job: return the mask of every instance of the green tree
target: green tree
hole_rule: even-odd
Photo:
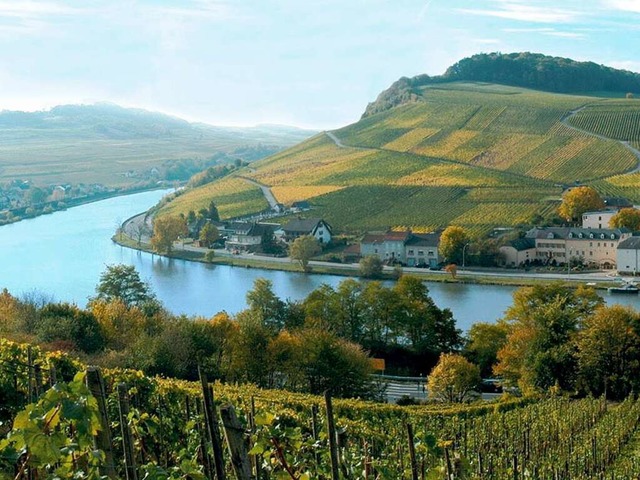
[[[562,202],[558,210],[560,216],[569,222],[579,221],[585,212],[602,209],[605,205],[603,200],[596,190],[591,187],[585,186],[579,186],[568,191],[563,195]]]
[[[219,222],[220,218],[218,210],[216,205],[214,201],[211,201],[207,210],[206,218],[207,218],[213,222]]]
[[[258,313],[262,320],[263,324],[276,333],[280,331],[284,326],[285,308],[285,303],[277,297],[273,291],[273,283],[269,280],[263,278],[259,278],[254,281],[253,289],[246,294],[246,299],[250,310]]]
[[[309,265],[309,260],[321,252],[321,247],[317,240],[313,236],[305,235],[295,239],[290,248],[290,258],[298,261],[304,271],[306,272],[310,270]]]
[[[468,237],[465,231],[462,227],[454,226],[449,226],[441,234],[439,246],[439,254],[447,261],[453,263],[462,263],[463,250],[464,246],[468,241]]]
[[[438,364],[434,368],[429,375],[427,385],[429,398],[449,403],[462,402],[469,399],[470,393],[480,384],[481,380],[479,368],[460,355],[443,353],[440,357]]]
[[[105,271],[101,274],[99,282],[96,288],[96,296],[89,299],[92,301],[98,300],[108,302],[115,300],[123,302],[125,306],[129,307],[136,306],[140,307],[150,303],[155,303],[157,300],[148,283],[142,281],[139,274],[133,265],[116,264],[107,266]]]
[[[208,222],[201,228],[199,236],[199,240],[204,247],[210,248],[220,237],[218,229],[212,223]]]
[[[514,293],[514,304],[506,311],[505,320],[509,326],[509,332],[505,346],[498,353],[498,363],[494,371],[512,383],[516,383],[526,392],[545,391],[557,385],[564,390],[569,391],[574,389],[577,375],[577,352],[575,346],[575,338],[581,324],[604,303],[592,288],[579,287],[574,289],[556,283],[521,288]]]
[[[303,356],[298,361],[305,376],[305,390],[314,394],[320,394],[326,390],[330,391],[332,395],[340,397],[353,397],[370,398],[374,393],[370,375],[373,371],[370,359],[359,345],[344,340],[325,330],[315,329],[307,329],[299,334],[301,339],[300,343]]]
[[[583,329],[578,336],[577,342],[578,354],[578,361],[581,384],[585,390],[594,395],[601,395],[606,392],[608,398],[619,400],[626,398],[631,392],[637,392],[640,387],[640,314],[632,309],[616,305],[601,308],[585,320]]]
[[[270,382],[272,378],[273,368],[269,361],[268,345],[274,333],[264,324],[260,313],[255,310],[244,310],[235,317],[238,327],[231,349],[229,372],[231,379],[238,381],[254,383],[261,387],[271,387]]]
[[[382,276],[383,268],[383,264],[381,259],[376,255],[370,255],[366,256],[360,260],[359,269],[361,275],[366,278],[378,278]]]
[[[497,355],[499,350],[503,348],[506,343],[508,331],[508,326],[503,322],[499,322],[494,324],[478,322],[473,324],[469,331],[466,345],[464,351],[467,358],[473,363],[479,366],[482,377],[487,377],[491,376],[493,368],[497,361]]]
[[[422,280],[416,277],[406,275],[401,277],[393,288],[393,292],[397,295],[396,309],[394,313],[394,327],[395,341],[401,343],[408,341],[412,349],[418,353],[429,353],[437,356],[442,352],[450,352],[460,347],[462,342],[461,333],[456,327],[454,318],[450,310],[438,308],[429,295],[428,289]]]
[[[151,244],[157,252],[171,254],[173,243],[181,237],[188,233],[187,227],[185,219],[177,216],[163,216],[165,217],[155,218],[153,224],[153,236],[151,239]]]
[[[632,231],[640,231],[640,210],[633,208],[623,208],[614,215],[611,219],[609,223],[610,228],[626,228]]]
[[[28,193],[28,200],[31,205],[35,205],[43,203],[47,197],[47,192],[40,188],[35,186],[30,186]]]
[[[44,342],[70,342],[73,348],[88,353],[96,352],[104,347],[104,338],[99,324],[94,316],[88,311],[80,309],[74,305],[63,303],[61,304],[48,304],[41,309],[39,318],[37,322],[36,331],[39,339]]]

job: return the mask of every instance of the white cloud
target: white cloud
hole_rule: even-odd
[[[52,15],[68,15],[82,12],[82,10],[75,8],[56,2],[47,2],[28,0],[22,0],[18,1],[0,1],[0,17],[31,18]]]
[[[632,71],[635,72],[640,72],[640,61],[625,60],[621,61],[610,61],[606,64],[614,68]]]
[[[572,39],[582,39],[587,37],[586,33],[582,32],[565,31],[559,30],[552,28],[546,27],[548,28],[506,28],[501,31],[508,33],[541,34],[542,35],[556,37]]]
[[[501,43],[502,42],[498,39],[488,38],[475,38],[474,40],[473,38],[473,43],[477,44],[486,45],[496,45]]]
[[[604,3],[605,7],[612,8],[618,10],[630,12],[640,13],[640,0],[605,0]]]
[[[457,9],[462,13],[481,16],[487,16],[505,19],[534,23],[569,23],[574,21],[580,16],[579,12],[552,7],[548,5],[537,5],[525,4],[514,1],[499,0],[495,2],[495,7],[487,9]]]

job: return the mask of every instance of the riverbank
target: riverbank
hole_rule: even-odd
[[[108,191],[95,194],[89,196],[77,197],[58,201],[54,201],[39,205],[35,207],[32,206],[10,209],[0,212],[0,216],[4,214],[4,220],[0,220],[0,227],[7,225],[14,224],[23,220],[32,219],[57,212],[80,206],[102,201],[118,197],[160,190],[167,190],[168,186],[155,184],[147,186],[137,187],[128,189]]]
[[[560,282],[572,287],[588,284],[595,288],[604,290],[616,282],[618,278],[599,272],[566,274],[568,273],[535,273],[520,271],[500,271],[458,270],[455,277],[445,271],[434,271],[417,268],[404,267],[401,272],[417,276],[426,281],[444,283],[513,286],[527,286]],[[233,254],[223,249],[213,250],[213,257],[206,255],[210,250],[186,244],[176,243],[171,253],[163,256],[171,258],[208,264],[301,273],[300,265],[289,258],[263,256],[252,254]],[[344,264],[311,260],[309,264],[310,268],[309,274],[335,275],[349,277],[360,277],[358,264]],[[125,233],[129,230],[124,222],[120,232],[111,238],[116,243],[122,246],[157,255],[148,241],[138,241]],[[393,280],[397,278],[397,271],[392,267],[384,267],[382,280]]]

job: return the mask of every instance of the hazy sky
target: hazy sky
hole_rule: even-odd
[[[424,73],[439,74],[460,58],[481,52],[531,51],[574,58],[640,71],[640,0],[157,0],[42,0],[0,0],[0,109],[40,109],[63,103],[87,103],[107,101],[171,113],[192,120],[228,125],[278,123],[331,129],[357,120],[368,102],[399,77]]]

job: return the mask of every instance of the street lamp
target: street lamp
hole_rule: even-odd
[[[465,266],[465,252],[468,245],[469,247],[470,243],[466,243],[463,247],[462,254],[462,267],[464,270]]]

